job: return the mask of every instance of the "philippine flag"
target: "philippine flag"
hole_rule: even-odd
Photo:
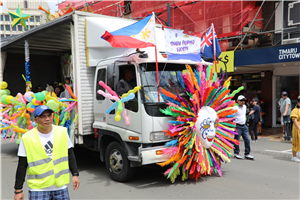
[[[106,31],[101,37],[103,39],[109,42],[113,47],[118,48],[143,48],[147,47],[154,46],[155,40],[155,17],[152,13],[151,15],[133,24],[123,28],[117,30],[110,33]]]
[[[215,32],[213,24],[209,29],[207,33],[206,33],[201,41],[200,45],[201,51],[201,53],[204,57],[209,58],[214,58],[214,52],[216,55],[216,58],[218,58],[221,53],[220,45],[219,44],[216,33]],[[213,40],[214,38],[214,42],[215,48],[214,47],[213,44]],[[215,49],[215,52],[214,51],[214,50]]]

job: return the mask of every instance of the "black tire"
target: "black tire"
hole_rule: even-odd
[[[105,160],[106,168],[109,174],[113,180],[120,182],[124,182],[128,180],[133,177],[135,170],[135,168],[130,168],[130,163],[122,147],[118,142],[114,141],[108,145],[108,146],[105,153]]]

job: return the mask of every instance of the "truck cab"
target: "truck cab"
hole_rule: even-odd
[[[171,139],[164,131],[168,129],[168,121],[173,119],[159,111],[167,107],[166,101],[161,95],[160,91],[162,88],[168,91],[179,93],[183,91],[177,76],[177,71],[185,70],[185,64],[195,65],[197,63],[190,61],[179,61],[158,62],[159,87],[157,87],[156,70],[156,65],[155,60],[151,58],[150,52],[142,51],[137,51],[131,55],[119,59],[115,59],[108,64],[99,62],[98,66],[96,67],[94,88],[94,120],[93,127],[98,135],[98,148],[100,152],[100,159],[106,163],[107,170],[112,178],[117,181],[126,181],[133,175],[134,167],[151,164],[167,160],[166,156],[162,155],[165,143]],[[124,76],[124,69],[133,69],[135,73],[134,81],[137,86],[141,85],[141,89],[135,94],[135,98],[127,103],[125,107],[130,124],[126,124],[123,118],[119,121],[115,121],[115,109],[109,113],[105,112],[115,102],[110,99],[96,92],[105,89],[98,84],[101,80],[113,90],[116,91],[118,83]]]

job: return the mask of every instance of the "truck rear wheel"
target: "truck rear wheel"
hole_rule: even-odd
[[[126,155],[122,147],[119,143],[114,141],[109,144],[106,150],[105,157],[105,161],[107,170],[113,180],[120,182],[124,182],[130,179],[134,174],[135,169],[130,167],[130,163],[126,156]]]

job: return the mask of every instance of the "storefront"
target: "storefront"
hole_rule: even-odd
[[[240,85],[245,86],[244,94],[250,98],[255,96],[266,102],[265,113],[266,111],[266,126],[276,127],[280,126],[280,113],[278,107],[278,102],[281,97],[281,92],[286,90],[292,101],[292,109],[296,104],[297,98],[300,93],[300,44],[293,44],[291,45],[285,45],[266,48],[254,49],[235,52],[235,72],[234,77],[237,81],[241,77]]]

